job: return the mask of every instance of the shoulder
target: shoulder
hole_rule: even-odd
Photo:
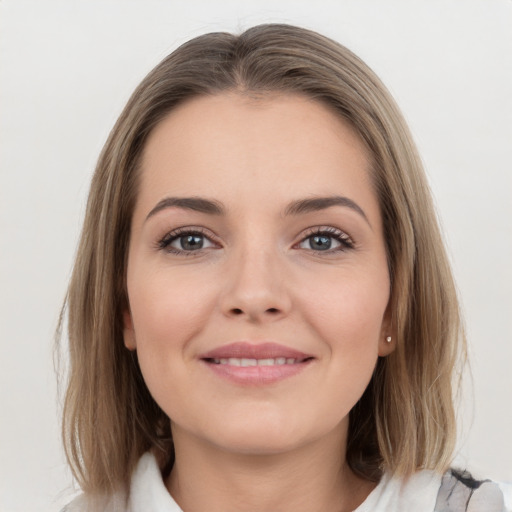
[[[512,506],[510,502],[512,496],[512,486],[505,484],[499,484],[488,479],[480,480],[473,477],[469,472],[455,469],[452,469],[444,474],[438,494],[434,512],[512,512]]]
[[[112,496],[90,496],[83,494],[78,496],[61,510],[60,512],[127,512],[127,496],[123,493],[117,493]]]
[[[140,459],[132,475],[129,492],[119,492],[112,496],[96,497],[81,495],[64,508],[61,512],[162,512],[182,512],[165,487],[159,467],[155,458],[151,453],[147,452]]]
[[[501,484],[488,480],[478,480],[474,478],[467,472],[451,469],[443,475],[430,470],[421,470],[406,478],[395,477],[385,474],[378,485],[365,501],[355,512],[371,512],[383,510],[387,512],[401,512],[405,511],[424,512],[512,512],[512,484]]]

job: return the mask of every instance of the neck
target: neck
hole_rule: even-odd
[[[329,510],[335,512],[353,511],[362,502],[375,485],[358,477],[350,470],[345,461],[346,429],[334,431],[321,439],[287,452],[274,454],[243,454],[230,452],[193,437],[177,428],[173,428],[176,454],[175,465],[165,485],[184,512],[253,512],[270,509],[275,512],[312,512]]]

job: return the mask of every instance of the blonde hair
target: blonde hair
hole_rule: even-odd
[[[262,25],[250,29],[238,36],[225,33],[212,33],[192,39],[163,60],[136,89],[114,127],[99,158],[91,186],[83,228],[67,298],[70,368],[63,418],[63,434],[68,462],[85,493],[109,493],[128,485],[133,468],[143,452],[152,449],[166,472],[173,464],[173,449],[169,420],[150,395],[142,377],[135,354],[124,348],[122,314],[127,304],[125,277],[131,219],[137,192],[140,157],[150,132],[176,105],[192,97],[234,90],[242,94],[299,93],[327,105],[358,132],[372,160],[371,174],[382,214],[391,281],[390,307],[396,350],[387,358],[380,358],[367,390],[351,412],[346,460],[355,472],[368,479],[377,480],[384,470],[406,476],[423,467],[444,471],[451,460],[455,436],[455,420],[452,389],[454,370],[465,345],[456,293],[425,175],[411,136],[397,106],[378,78],[359,58],[338,43],[306,29],[283,25]]]

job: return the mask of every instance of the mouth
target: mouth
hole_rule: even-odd
[[[261,385],[274,383],[298,374],[304,370],[316,357],[275,343],[252,344],[244,342],[238,342],[220,347],[200,356],[200,360],[208,366],[216,375],[241,385]]]
[[[309,358],[299,359],[282,357],[261,359],[251,358],[236,358],[233,357],[229,358],[211,358],[205,359],[205,361],[212,364],[229,365],[241,367],[268,366],[272,366],[293,365],[303,363],[313,358]]]

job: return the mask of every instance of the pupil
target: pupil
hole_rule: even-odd
[[[181,245],[184,250],[193,250],[202,248],[203,244],[203,238],[202,236],[194,235],[189,235],[181,237]]]
[[[313,249],[318,250],[326,250],[330,248],[331,246],[331,241],[330,237],[324,236],[317,236],[319,235],[312,237],[311,245]]]

